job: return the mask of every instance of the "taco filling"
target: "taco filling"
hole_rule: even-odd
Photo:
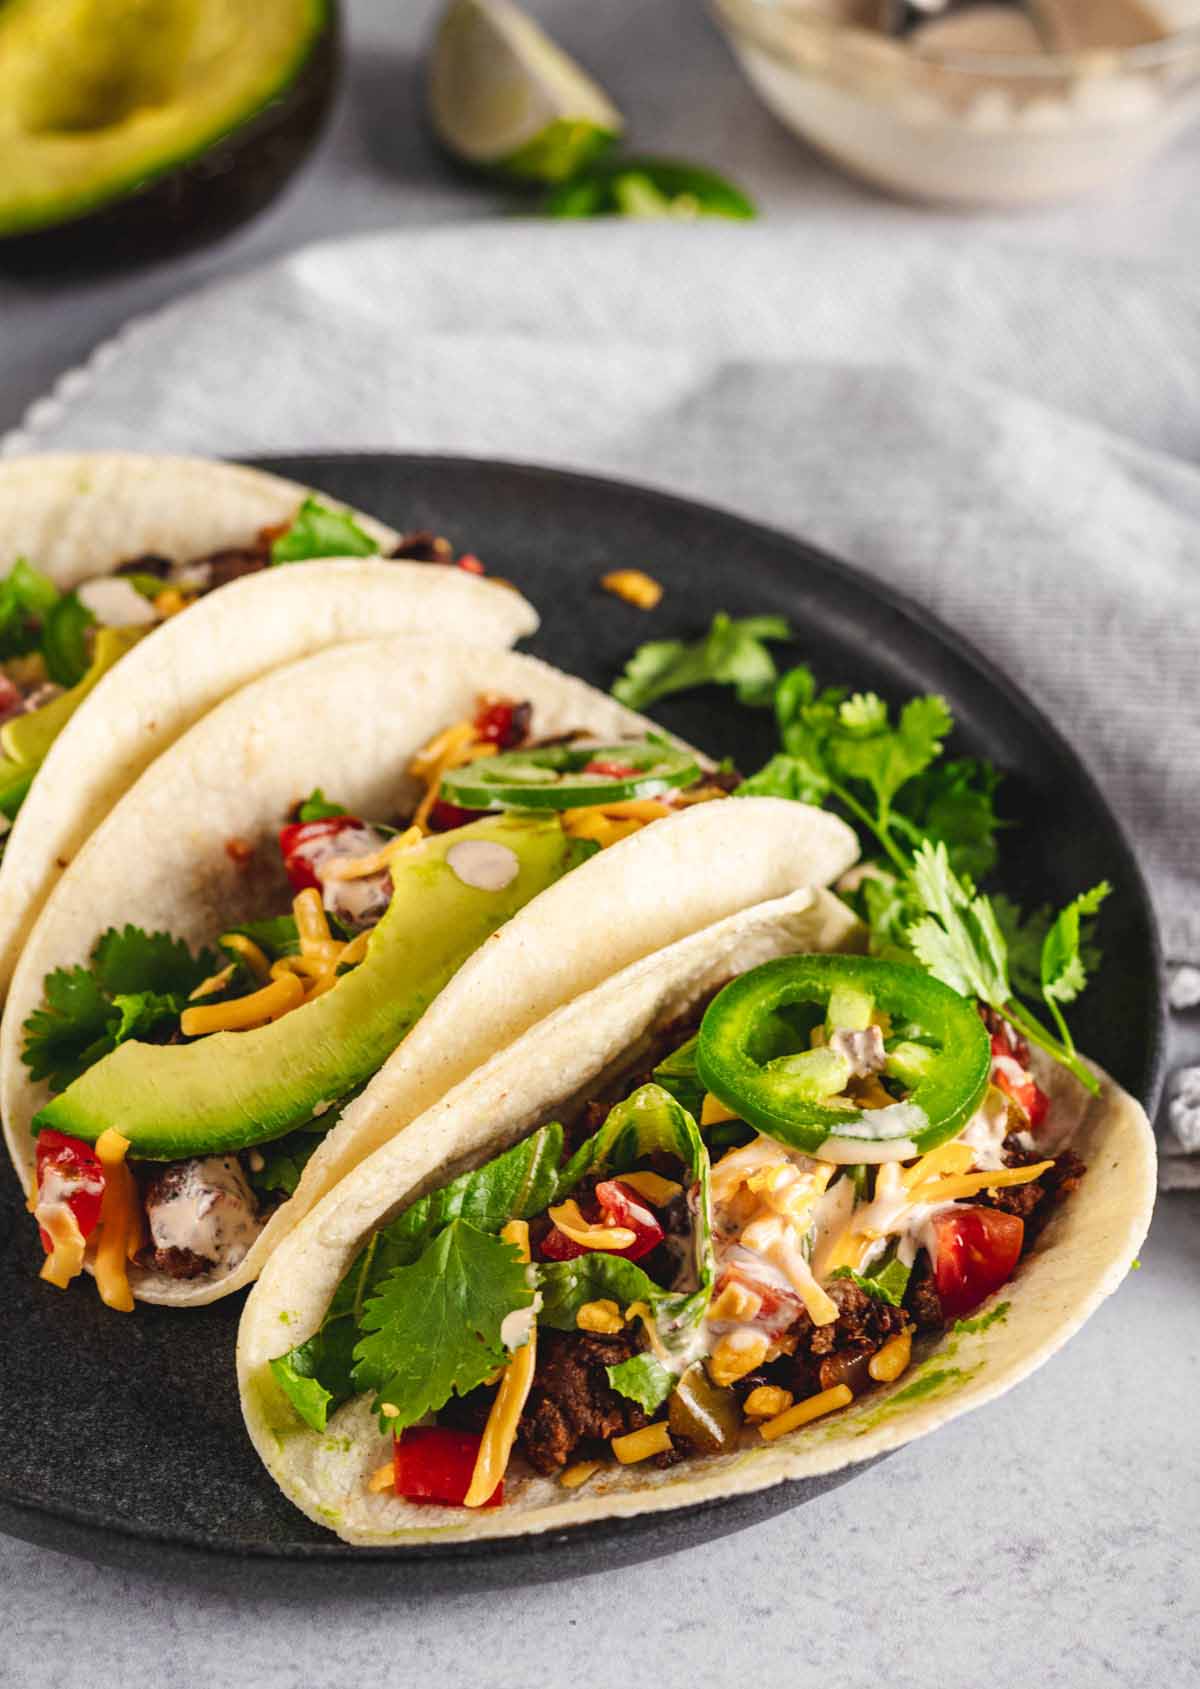
[[[34,1082],[48,1082],[52,1095],[34,1118],[38,1164],[30,1201],[47,1255],[41,1276],[63,1288],[90,1262],[105,1303],[131,1308],[128,1262],[180,1280],[226,1275],[241,1263],[274,1211],[295,1192],[310,1157],[454,973],[500,925],[583,858],[664,816],[722,797],[737,776],[703,772],[692,753],[656,736],[601,744],[578,732],[539,744],[531,702],[487,694],[472,717],[448,726],[410,759],[419,800],[385,820],[351,815],[317,789],[282,820],[276,846],[292,894],[290,904],[213,934],[213,948],[196,953],[168,933],[112,928],[99,937],[88,968],[58,969],[45,979],[42,1005],[25,1020],[22,1058]],[[274,848],[230,838],[225,852],[250,881],[280,879]]]
[[[790,955],[750,969],[638,1052],[619,1077],[493,1159],[422,1197],[368,1238],[309,1339],[269,1363],[297,1417],[318,1433],[345,1403],[369,1402],[384,1440],[368,1489],[406,1501],[469,1509],[501,1506],[538,1475],[574,1488],[617,1466],[724,1455],[790,1433],[901,1376],[932,1337],[973,1313],[1008,1282],[1050,1212],[1076,1188],[1085,1170],[1032,1071],[1029,1047],[1005,1019],[913,966],[864,956]]]
[[[236,579],[287,563],[330,557],[377,556],[380,544],[349,513],[328,508],[309,496],[289,522],[248,535],[245,545],[183,560],[150,553],[133,557],[65,592],[25,558],[18,558],[0,583],[0,833],[8,831],[48,750],[71,715],[105,673],[149,632],[212,591]],[[456,566],[481,575],[484,567],[472,553],[457,557],[447,540],[422,530],[402,536],[390,553],[393,558]]]

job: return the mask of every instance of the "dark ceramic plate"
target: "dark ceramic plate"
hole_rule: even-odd
[[[1005,839],[1005,886],[1017,899],[1060,901],[1105,876],[1118,888],[1104,914],[1105,969],[1074,1017],[1082,1047],[1103,1052],[1114,1075],[1152,1108],[1159,1083],[1162,1016],[1159,960],[1149,902],[1137,862],[1100,793],[1059,732],[970,646],[913,604],[795,539],[717,511],[637,487],[536,468],[447,458],[358,455],[271,460],[264,466],[317,486],[402,528],[428,527],[483,555],[491,572],[517,582],[542,612],[534,652],[607,688],[635,644],[650,636],[699,633],[715,610],[783,613],[803,634],[797,651],[815,658],[822,676],[899,698],[926,689],[945,694],[961,727],[955,747],[988,757],[1007,772],[1002,807],[1019,826]],[[792,1482],[760,1494],[641,1520],[611,1521],[540,1541],[389,1550],[349,1550],[296,1511],[265,1474],[243,1431],[232,1367],[240,1297],[188,1313],[142,1306],[133,1318],[113,1318],[92,1294],[52,1295],[35,1278],[36,1245],[14,1181],[0,1180],[0,1339],[5,1384],[0,1422],[0,1529],[32,1541],[155,1574],[185,1575],[247,1591],[380,1587],[393,1590],[548,1579],[641,1560],[730,1532],[805,1501],[853,1474]],[[770,753],[771,723],[714,689],[668,702],[656,712],[667,726],[751,769]],[[612,566],[648,566],[667,588],[662,607],[650,617],[598,589],[599,574]]]

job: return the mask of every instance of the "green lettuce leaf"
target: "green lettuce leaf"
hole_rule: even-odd
[[[900,1262],[893,1251],[867,1273],[861,1273],[849,1267],[835,1268],[830,1278],[848,1278],[868,1295],[875,1299],[898,1307],[902,1305],[911,1270]]]
[[[297,820],[302,823],[322,819],[341,817],[348,814],[344,807],[326,800],[322,789],[318,787],[314,789],[307,799],[300,804],[297,811]]]
[[[34,568],[23,558],[19,558],[0,582],[0,662],[39,649],[43,622],[60,598],[59,591],[49,578]]]
[[[646,1413],[653,1414],[669,1396],[676,1380],[676,1375],[663,1366],[651,1352],[642,1352],[618,1364],[605,1368],[610,1385],[620,1394],[638,1403]]]

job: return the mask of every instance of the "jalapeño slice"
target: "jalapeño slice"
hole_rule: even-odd
[[[511,751],[446,771],[441,784],[442,797],[461,808],[477,810],[508,807],[561,810],[658,796],[666,791],[694,783],[701,773],[693,754],[666,741],[649,739],[603,744],[569,743]]]
[[[726,1106],[770,1138],[824,1159],[849,1163],[912,1158],[954,1137],[982,1102],[990,1075],[990,1040],[974,1003],[915,966],[866,957],[821,954],[785,957],[753,969],[725,987],[711,1003],[702,1021],[697,1052],[699,1080]],[[804,1065],[809,1054],[805,1026],[821,1020],[832,993],[847,989],[863,993],[896,1024],[903,1023],[908,1046],[915,1038],[929,1057],[911,1070],[916,1081],[907,1097],[882,1108],[847,1107],[814,1098],[813,1076]]]

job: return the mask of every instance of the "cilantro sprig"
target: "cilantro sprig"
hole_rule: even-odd
[[[1006,825],[996,811],[1000,774],[986,761],[944,756],[955,722],[945,698],[933,693],[909,699],[894,717],[879,694],[819,686],[811,668],[802,663],[770,682],[774,661],[763,645],[763,625],[770,617],[736,622],[718,614],[707,637],[690,646],[678,641],[655,641],[636,650],[613,693],[638,707],[669,693],[710,682],[734,685],[742,702],[773,702],[781,749],[739,787],[736,796],[773,796],[833,809],[852,822],[877,853],[855,871],[856,885],[846,893],[867,923],[874,953],[916,960],[954,989],[988,1003],[1094,1092],[1098,1084],[1077,1053],[1062,1010],[1080,995],[1099,957],[1091,936],[1092,921],[1110,889],[1105,882],[1083,893],[1057,913],[1045,907],[1024,916],[1009,899],[979,891],[978,884],[996,865],[998,836]],[[1053,1023],[1045,1026],[1027,1003],[1041,998]]]
[[[129,1038],[160,1039],[182,1012],[193,989],[214,972],[217,958],[207,949],[194,956],[185,943],[164,932],[148,933],[131,925],[105,930],[93,950],[89,965],[57,969],[46,977],[43,1003],[24,1023],[25,1042],[21,1056],[34,1081],[46,1081],[55,1092],[65,1089],[92,1065]]]
[[[364,531],[348,512],[332,509],[310,495],[303,502],[287,529],[272,542],[270,557],[272,566],[330,557],[374,556],[379,552],[379,543]]]

